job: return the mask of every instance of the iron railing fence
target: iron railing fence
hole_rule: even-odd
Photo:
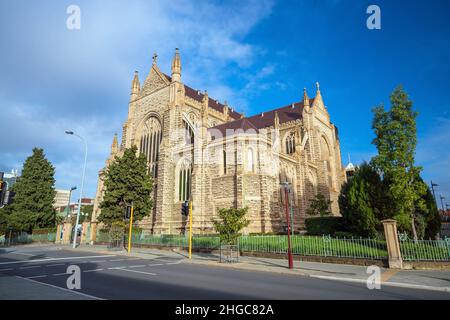
[[[386,242],[374,239],[354,238],[334,238],[327,236],[317,237],[319,236],[301,236],[295,235],[291,237],[292,252],[297,255],[310,256],[336,257],[349,258],[383,259],[387,258]],[[283,253],[287,253],[287,236],[241,236],[239,239],[239,247],[242,252],[250,252]]]
[[[293,254],[308,256],[338,257],[347,258],[387,259],[387,251],[385,241],[373,239],[355,238],[334,238],[327,236],[308,236],[296,235],[291,237],[292,250]],[[287,253],[287,236],[281,235],[267,235],[257,236],[252,235],[239,237],[238,244],[240,252],[255,252],[281,254]],[[187,236],[179,235],[157,235],[145,234],[141,232],[136,232],[132,234],[132,245],[162,246],[188,248],[189,241]],[[216,235],[193,235],[193,249],[199,249],[220,250],[220,238]],[[98,233],[96,242],[108,243],[108,233],[100,230]],[[125,235],[125,244],[129,236]]]
[[[55,242],[56,238],[56,232],[50,232],[46,233],[33,234],[23,233],[16,233],[11,235],[10,238],[8,234],[0,236],[0,246],[8,246],[25,244],[29,244],[35,242]]]
[[[437,240],[415,240],[407,238],[400,238],[400,248],[402,259],[405,261],[450,261],[450,238],[441,239]]]

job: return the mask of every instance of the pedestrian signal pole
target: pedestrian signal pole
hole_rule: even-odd
[[[131,251],[131,245],[132,231],[133,215],[134,208],[132,205],[131,207],[130,219],[129,228],[128,245],[128,253],[132,252]]]
[[[192,200],[190,200],[189,203],[189,259],[191,259],[192,255]]]

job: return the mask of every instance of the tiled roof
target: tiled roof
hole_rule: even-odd
[[[221,130],[222,134],[226,134],[226,129],[241,129],[246,130],[252,128],[256,130],[257,133],[260,129],[269,127],[274,126],[275,112],[277,112],[280,124],[301,119],[302,115],[303,107],[303,101],[295,103],[280,108],[268,111],[249,117],[233,121],[215,126],[209,129],[216,129]],[[310,99],[310,105],[312,105],[315,99]]]
[[[192,88],[186,85],[184,85],[185,89],[185,95],[199,102],[203,101],[204,94],[199,91]],[[224,107],[226,107],[222,104],[211,98],[209,98],[209,102],[208,103],[209,107],[219,112],[223,113]],[[239,119],[241,118],[241,114],[235,111],[230,109],[228,115],[233,119]],[[170,82],[172,78],[168,75],[164,73],[164,75]]]

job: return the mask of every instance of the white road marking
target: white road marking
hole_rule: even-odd
[[[66,275],[70,275],[67,273],[55,273],[57,274],[52,274],[52,276],[57,276]]]
[[[19,267],[19,269],[25,269],[38,268],[42,266],[37,265],[39,266],[33,266],[23,267]]]
[[[90,272],[103,271],[103,269],[94,269],[90,270],[85,270],[82,272]]]
[[[38,276],[34,276],[26,277],[27,279],[40,278],[47,277],[47,275],[36,275]]]
[[[154,273],[146,272],[134,270],[130,270],[122,268],[117,268],[117,270],[124,271],[132,272],[137,273],[145,274],[150,275],[157,275]]]
[[[0,271],[9,271],[14,269],[12,268],[9,268],[5,269],[0,269]]]
[[[113,270],[127,268],[125,266],[123,267],[111,267],[107,269],[109,270]]]
[[[113,259],[108,261],[113,262],[124,261],[128,259],[126,259]]]
[[[80,295],[86,297],[98,300],[106,300],[104,299],[87,294],[81,292],[60,287],[42,282],[37,281],[32,279],[27,278],[18,276],[15,276],[15,277],[26,280],[32,282],[47,286],[69,292]]]
[[[160,264],[150,264],[147,266],[161,266],[165,264],[162,263]]]
[[[89,256],[73,257],[53,258],[41,259],[27,260],[23,260],[8,262],[0,262],[0,265],[13,264],[22,263],[39,262],[56,261],[61,260],[80,259],[87,259],[98,258],[113,257],[116,255],[103,255],[99,256]]]
[[[132,266],[127,266],[130,268],[137,268],[144,267],[147,265],[136,265]]]
[[[99,263],[106,262],[106,260],[92,260],[94,261],[90,261],[90,263]]]
[[[17,252],[9,252],[9,253],[21,255],[32,256],[36,255],[34,254],[25,253]]]
[[[60,264],[54,264],[46,265],[46,267],[47,267],[62,266],[66,264],[62,263]]]

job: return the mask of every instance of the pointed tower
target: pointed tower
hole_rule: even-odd
[[[306,88],[306,86],[303,91],[303,104],[306,111],[309,111],[310,110],[310,106],[309,99]]]
[[[276,130],[279,129],[279,125],[280,125],[278,113],[279,112],[275,111],[274,122],[274,127]]]
[[[224,104],[223,110],[225,121],[229,121],[229,107],[227,101],[225,101]]]
[[[175,54],[173,60],[172,59],[171,72],[172,82],[181,82],[181,61],[180,57],[179,50],[177,47],[175,50]]]
[[[131,96],[130,101],[134,101],[139,96],[140,90],[140,83],[139,78],[138,71],[135,71],[134,77],[132,81],[131,92]]]
[[[111,155],[116,155],[119,150],[118,141],[117,133],[115,133],[111,146]]]
[[[320,86],[319,82],[316,82],[316,97],[314,99],[314,105],[320,108],[325,109],[324,103],[321,95]]]

